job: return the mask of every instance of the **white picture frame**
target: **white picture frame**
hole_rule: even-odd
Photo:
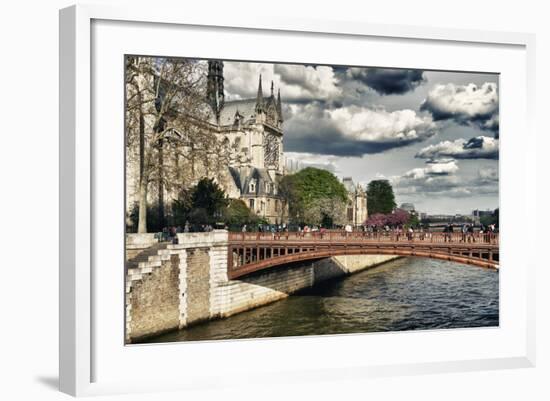
[[[246,374],[258,382],[292,383],[299,371],[299,380],[324,380],[351,377],[357,380],[373,376],[534,366],[535,359],[534,316],[534,251],[521,255],[517,248],[532,249],[535,245],[506,227],[513,227],[512,216],[529,218],[534,211],[527,206],[527,198],[535,196],[536,178],[526,172],[535,171],[534,140],[519,140],[512,132],[524,132],[522,138],[534,139],[534,34],[476,31],[390,25],[377,25],[360,22],[254,18],[248,13],[240,19],[232,18],[230,27],[224,16],[183,14],[162,8],[117,8],[101,5],[79,5],[60,10],[60,354],[60,390],[76,396],[143,391],[202,389],[233,385],[235,375]],[[456,70],[501,72],[501,206],[501,327],[494,329],[437,331],[255,340],[125,347],[122,336],[111,342],[123,325],[123,311],[116,308],[123,297],[123,288],[117,280],[122,280],[123,262],[120,258],[123,224],[118,224],[111,234],[103,230],[102,219],[120,215],[123,206],[119,193],[114,195],[114,208],[107,210],[101,197],[109,189],[121,187],[120,139],[115,138],[124,116],[120,113],[117,124],[102,114],[103,103],[93,103],[106,90],[114,91],[112,99],[106,101],[114,112],[119,111],[123,101],[122,86],[106,87],[105,82],[112,78],[114,83],[123,75],[122,63],[112,65],[113,77],[104,75],[105,50],[115,60],[123,53],[162,55],[180,55],[176,42],[165,43],[154,52],[144,36],[139,45],[130,42],[130,29],[136,39],[145,31],[152,36],[165,34],[170,29],[185,35],[213,37],[222,32],[252,41],[257,34],[267,41],[338,41],[343,47],[371,42],[373,49],[383,41],[385,46],[434,46],[441,51],[440,60],[428,57],[413,61],[378,52],[384,66],[398,66],[449,69],[445,53],[471,51],[481,56]],[[183,52],[183,56],[212,56],[223,58],[250,59],[250,49],[210,48],[207,39],[201,54]],[[299,61],[303,54],[281,45],[275,52],[277,61]],[[322,53],[315,45],[308,50],[311,61],[327,62],[340,56]],[[173,372],[174,365],[182,354],[197,362],[196,368]],[[342,356],[342,350],[367,349],[372,342],[381,350],[366,357],[359,351]],[[119,277],[112,282],[108,273],[101,270],[111,263],[120,265]],[[106,127],[114,133],[112,137],[95,138],[93,133]],[[200,354],[208,361],[219,358],[220,364],[208,366],[198,360]],[[349,65],[361,65],[360,56],[349,56]],[[514,191],[508,183],[520,183],[525,191]],[[413,351],[432,343],[433,350],[426,349],[422,355]],[[285,364],[291,354],[299,358],[286,369]],[[256,60],[274,61],[257,52]],[[117,315],[120,319],[120,327],[111,327]],[[104,313],[109,304],[114,306],[112,315]],[[144,362],[141,370],[133,370],[139,360]],[[108,171],[116,171],[109,180],[103,179]],[[383,349],[390,346],[398,355],[392,355]],[[315,357],[321,346],[324,352],[323,358]],[[159,367],[158,360],[166,361],[165,366]],[[112,236],[121,240],[106,242]],[[453,351],[448,344],[457,344]]]

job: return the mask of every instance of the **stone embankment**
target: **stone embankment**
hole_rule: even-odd
[[[126,246],[126,342],[131,343],[172,330],[180,329],[197,322],[225,317],[279,300],[299,290],[313,286],[320,282],[363,270],[396,258],[395,256],[375,255],[339,256],[316,261],[296,263],[267,270],[233,280],[227,278],[228,234],[223,229],[207,233],[192,233],[178,234],[178,244],[158,243],[152,234],[127,234]]]

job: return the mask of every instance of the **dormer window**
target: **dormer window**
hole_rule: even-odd
[[[249,185],[249,192],[254,193],[256,191],[256,187],[254,182],[251,182]]]
[[[265,183],[265,189],[266,193],[270,193],[271,191],[271,184],[269,183]]]

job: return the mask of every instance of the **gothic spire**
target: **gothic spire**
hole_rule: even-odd
[[[213,60],[208,62],[207,91],[207,100],[215,114],[217,121],[219,118],[220,113],[224,105],[224,92],[223,61]]]
[[[281,122],[283,121],[282,108],[280,93],[280,89],[278,89],[277,102],[276,106],[279,120]]]
[[[259,82],[257,95],[256,106],[255,108],[256,112],[260,113],[264,111],[264,100],[262,86],[262,80],[261,73],[259,77]]]
[[[271,97],[274,97],[274,84],[272,79],[271,84]]]

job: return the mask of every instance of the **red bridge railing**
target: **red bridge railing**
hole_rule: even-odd
[[[453,233],[435,232],[380,232],[376,233],[355,231],[353,232],[347,232],[340,230],[328,230],[324,232],[319,231],[307,232],[229,232],[229,242],[252,241],[271,241],[275,242],[284,241],[325,242],[339,241],[354,242],[370,242],[374,243],[383,242],[448,243],[481,243],[495,245],[499,245],[499,234],[490,232],[484,233],[477,232],[471,233],[451,232]]]

